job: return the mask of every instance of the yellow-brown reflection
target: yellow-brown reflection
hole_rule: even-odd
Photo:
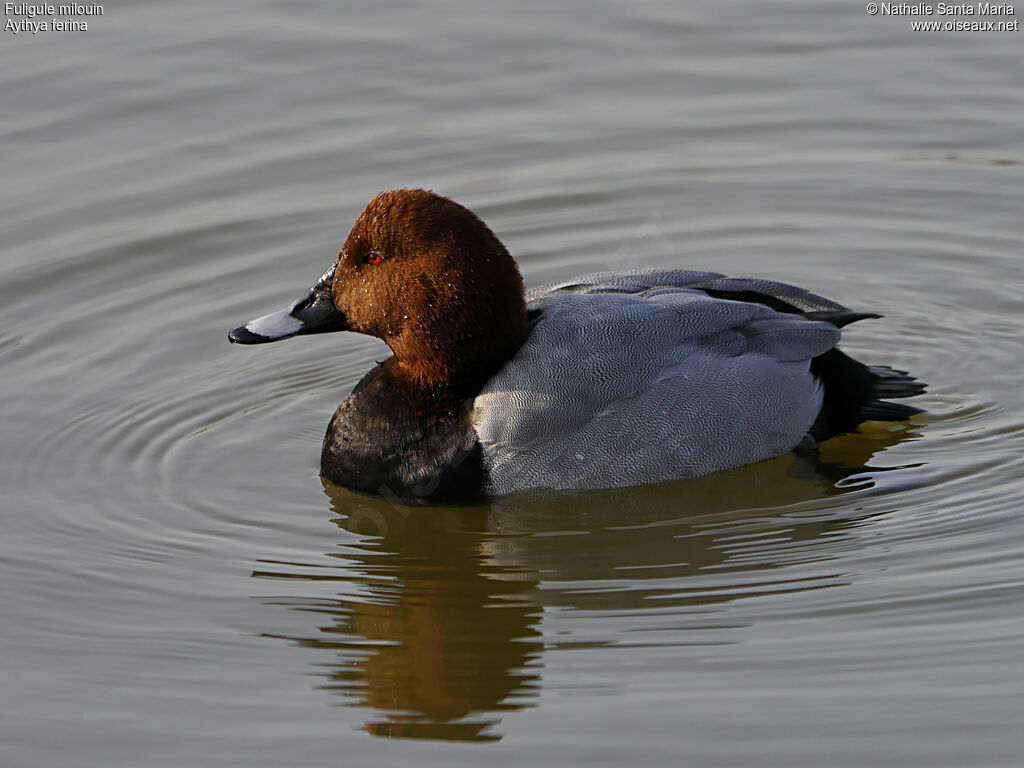
[[[526,665],[539,657],[541,649],[535,624],[540,620],[536,607],[518,597],[535,586],[535,580],[494,579],[477,551],[477,539],[458,535],[464,521],[449,513],[442,522],[432,519],[428,511],[418,510],[416,515],[401,518],[404,526],[391,525],[386,544],[396,561],[390,574],[401,586],[393,601],[353,604],[348,629],[368,641],[386,643],[357,662],[363,685],[357,704],[392,714],[365,727],[376,735],[473,740],[498,738],[484,731],[498,719],[473,719],[478,714],[525,706],[526,696],[539,671]],[[338,522],[366,529],[367,519],[354,509],[355,514]],[[439,522],[458,525],[447,535],[435,525]],[[518,691],[519,704],[507,701]]]
[[[536,580],[516,566],[496,569],[481,552],[480,526],[486,521],[487,509],[433,509],[397,507],[387,502],[332,488],[337,497],[334,508],[345,515],[335,522],[367,538],[359,547],[330,555],[341,559],[368,594],[361,598],[291,606],[330,619],[313,638],[288,638],[307,646],[338,651],[340,657],[326,666],[327,687],[380,714],[363,727],[378,736],[488,742],[501,737],[490,729],[500,721],[494,713],[529,706],[538,686],[541,646],[537,629],[540,609],[522,595],[536,588]],[[283,576],[262,571],[259,576]]]
[[[834,463],[785,457],[727,473],[675,484],[601,492],[524,494],[475,508],[405,507],[326,484],[338,525],[359,536],[358,543],[328,554],[339,561],[340,575],[256,572],[264,578],[334,579],[361,587],[359,598],[289,602],[293,608],[319,616],[314,636],[288,638],[309,647],[333,651],[332,660],[316,663],[327,679],[326,687],[376,714],[363,728],[376,736],[478,741],[498,739],[499,713],[534,705],[540,682],[540,621],[544,607],[608,611],[608,635],[615,635],[615,613],[670,609],[702,630],[704,618],[690,609],[756,595],[824,588],[843,583],[841,575],[825,572],[811,580],[794,581],[781,571],[795,560],[827,562],[831,555],[821,541],[836,542],[854,531],[863,520],[850,512],[835,481],[859,471],[874,452],[909,435],[907,430],[885,431],[833,443],[823,456]],[[869,487],[876,467],[849,488]],[[571,648],[571,636],[551,644]]]

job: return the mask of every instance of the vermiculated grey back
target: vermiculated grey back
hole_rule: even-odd
[[[528,308],[541,311],[529,338],[509,364],[487,383],[474,402],[473,422],[481,444],[491,493],[504,494],[528,488],[602,488],[695,477],[789,452],[804,438],[820,410],[823,393],[809,370],[810,360],[836,345],[840,332],[834,325],[776,311],[764,305],[711,297],[703,289],[771,294],[807,310],[843,310],[842,306],[795,287],[769,281],[729,279],[715,273],[675,270],[598,273],[530,291]]]

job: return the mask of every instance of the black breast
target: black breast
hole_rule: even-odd
[[[483,496],[483,469],[480,446],[471,423],[472,398],[451,407],[432,407],[414,406],[403,393],[396,389],[381,365],[368,373],[338,408],[329,425],[322,449],[321,472],[325,478],[338,485],[407,503],[472,500]]]

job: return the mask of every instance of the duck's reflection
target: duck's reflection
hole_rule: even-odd
[[[337,575],[268,566],[253,574],[265,578],[334,579],[349,590],[335,599],[288,600],[291,608],[316,615],[315,631],[289,639],[324,652],[314,662],[331,690],[376,713],[364,727],[373,735],[480,741],[498,739],[499,712],[533,706],[540,686],[542,643],[540,624],[544,609],[600,611],[607,619],[607,635],[615,635],[616,614],[672,610],[674,620],[689,615],[698,630],[705,614],[691,610],[751,596],[844,584],[841,574],[824,570],[813,578],[796,580],[778,570],[797,562],[828,562],[837,542],[866,522],[840,497],[845,490],[869,486],[880,469],[862,470],[872,452],[907,436],[898,430],[837,445],[830,463],[787,457],[730,472],[676,484],[602,492],[522,495],[475,508],[412,508],[326,486],[338,525],[356,536],[328,556],[338,561]],[[560,635],[546,638],[546,646],[571,647],[574,641]]]
[[[497,739],[487,728],[498,722],[497,711],[524,707],[535,693],[541,647],[538,630],[540,607],[522,596],[536,588],[536,578],[514,567],[506,569],[491,567],[481,549],[480,533],[487,517],[487,509],[411,509],[334,488],[334,508],[342,516],[334,522],[362,536],[359,545],[329,555],[343,560],[344,581],[359,586],[359,596],[329,601],[318,600],[290,606],[319,616],[314,636],[289,638],[335,654],[323,669],[328,681],[325,687],[381,714],[363,726],[373,735],[475,741]],[[255,576],[284,575],[260,571]],[[322,568],[313,578],[324,578]]]

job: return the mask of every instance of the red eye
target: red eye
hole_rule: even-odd
[[[384,260],[382,256],[378,253],[374,252],[367,253],[366,259],[367,263],[373,265],[377,265],[382,264]]]

